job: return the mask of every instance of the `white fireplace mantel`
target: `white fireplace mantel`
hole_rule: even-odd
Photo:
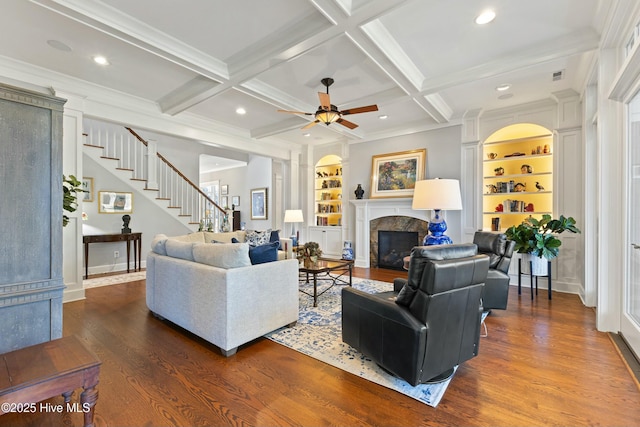
[[[424,210],[413,210],[411,206],[412,204],[412,198],[388,198],[386,199],[358,199],[349,201],[355,206],[355,266],[365,268],[370,268],[370,221],[379,218],[389,216],[405,216],[427,221],[429,221],[428,211]]]

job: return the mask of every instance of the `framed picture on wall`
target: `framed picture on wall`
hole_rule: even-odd
[[[228,195],[229,191],[229,189],[228,185],[221,185],[221,195]]]
[[[240,196],[233,196],[232,199],[232,205],[233,205],[237,208],[240,204]]]
[[[222,196],[221,199],[221,207],[223,207],[225,209],[229,207],[228,200],[228,196]]]
[[[268,219],[267,198],[267,188],[257,188],[251,190],[250,194],[251,204],[251,220],[264,220]]]
[[[85,202],[94,202],[94,178],[90,177],[83,177],[81,183],[81,188],[85,191],[82,195],[81,201]]]
[[[370,198],[412,197],[416,181],[423,180],[425,176],[426,154],[426,149],[408,151],[372,156],[371,191]]]

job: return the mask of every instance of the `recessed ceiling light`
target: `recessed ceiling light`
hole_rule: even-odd
[[[510,89],[511,85],[509,84],[502,84],[496,87],[497,92],[498,91],[505,91],[509,89]]]
[[[236,110],[236,113],[240,115],[242,115],[246,114],[246,110],[242,107],[238,107]]]
[[[486,10],[481,13],[475,20],[475,24],[482,25],[487,24],[491,22],[495,19],[496,15],[494,11],[492,10]]]
[[[47,43],[50,47],[54,48],[61,51],[70,52],[72,51],[71,47],[60,41],[56,40],[48,40]]]
[[[94,62],[100,65],[109,65],[109,62],[106,57],[102,56],[94,56],[93,58]]]
[[[304,137],[308,137],[312,135],[309,133],[304,133],[303,135]]]
[[[383,120],[388,118],[388,115],[381,115],[380,114],[379,119]]]

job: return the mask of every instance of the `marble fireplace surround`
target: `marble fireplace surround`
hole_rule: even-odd
[[[369,268],[377,263],[377,229],[392,230],[394,226],[400,231],[408,231],[421,230],[427,226],[423,223],[429,221],[430,211],[415,210],[411,209],[412,198],[390,198],[386,199],[363,199],[349,200],[355,206],[355,267]],[[372,231],[370,221],[386,217],[385,221],[376,221],[377,227]],[[425,235],[420,231],[420,239]],[[372,240],[372,234],[375,241],[375,248]],[[387,217],[402,217],[400,218],[386,218]]]

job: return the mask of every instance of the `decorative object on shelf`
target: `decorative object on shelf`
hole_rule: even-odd
[[[524,164],[521,167],[521,173],[524,174],[528,174],[533,173],[533,169],[530,165]]]
[[[550,148],[548,144],[545,144],[543,149],[543,153],[546,154],[550,153]]]
[[[354,258],[354,254],[351,241],[344,241],[344,244],[342,252],[342,259],[347,260],[353,260]]]
[[[502,167],[497,167],[499,168],[495,168],[494,171],[496,176],[500,176],[504,174],[504,168]]]
[[[496,159],[497,157],[497,153],[487,153],[487,157],[490,159]]]
[[[361,184],[357,184],[357,187],[354,193],[355,193],[356,199],[362,199],[364,194],[364,190],[362,188]]]
[[[370,198],[409,197],[413,195],[416,182],[424,179],[426,160],[426,149],[415,150],[372,156],[372,165]]]
[[[296,223],[300,223],[304,222],[303,214],[302,210],[285,210],[284,223],[291,223],[292,225],[291,235],[290,237],[292,241],[292,245],[297,248],[299,239],[299,230],[294,232],[295,227],[294,224]]]
[[[318,243],[314,242],[308,242],[298,249],[297,253],[297,257],[298,261],[302,263],[306,266],[310,266],[316,264],[318,257],[322,256],[322,251],[320,248]]]
[[[131,233],[131,228],[130,230],[129,225],[131,218],[131,216],[127,214],[126,214],[122,216],[123,223],[123,227],[121,231],[122,234],[127,234]]]
[[[268,220],[268,197],[267,188],[257,188],[250,191],[251,209],[251,220]]]
[[[525,192],[526,190],[526,183],[516,183],[514,186],[514,191],[517,192]]]
[[[485,186],[488,188],[488,194],[498,193],[498,188],[497,186],[492,184],[489,184]]]
[[[546,189],[538,182],[536,182],[536,187],[538,190],[539,191],[543,191]]]
[[[504,207],[503,204],[498,204],[495,209],[496,212],[502,212],[504,211]]]
[[[522,254],[529,254],[531,263],[540,263],[540,267],[545,270],[537,270],[534,275],[546,275],[547,262],[541,259],[550,260],[558,256],[560,247],[563,242],[555,236],[565,231],[576,233],[580,232],[573,217],[565,217],[562,215],[557,219],[552,219],[551,215],[544,214],[540,220],[530,217],[525,220],[518,226],[512,226],[507,229],[505,233],[508,239],[515,241],[515,251]]]
[[[525,208],[525,212],[534,212],[534,207],[533,203],[529,203]]]
[[[514,153],[503,156],[506,158],[510,157],[525,156],[526,154],[527,153],[519,152],[514,152]]]
[[[462,210],[462,205],[459,181],[454,179],[440,179],[436,178],[416,182],[415,190],[412,203],[412,209],[417,210],[434,210],[434,216],[429,223],[428,229],[431,233],[424,237],[423,245],[448,244],[453,243],[450,237],[443,234],[447,229],[446,223],[440,215],[440,210]]]

